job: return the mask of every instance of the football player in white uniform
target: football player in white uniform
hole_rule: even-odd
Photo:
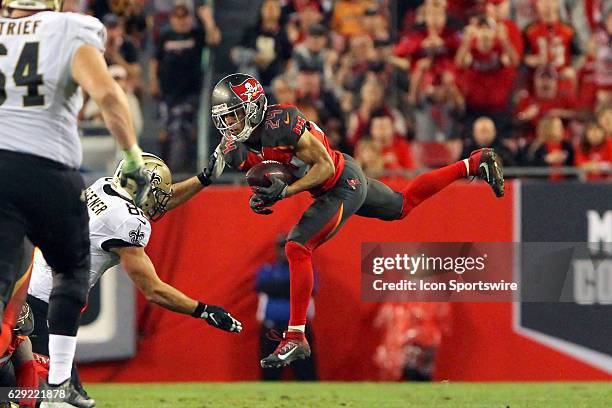
[[[189,199],[204,187],[199,179],[206,179],[210,171],[206,170],[198,177],[172,185],[170,170],[160,158],[151,154],[143,153],[145,167],[151,178],[151,189],[144,203],[140,206],[135,205],[133,199],[135,191],[131,182],[124,189],[120,185],[121,175],[125,162],[121,162],[113,178],[101,178],[91,185],[85,192],[90,220],[89,224],[91,263],[89,275],[89,287],[93,286],[107,270],[119,264],[148,300],[169,310],[203,319],[212,326],[226,331],[239,333],[242,329],[242,325],[221,307],[210,305],[194,300],[173,287],[160,280],[151,261],[144,250],[149,240],[151,232],[150,220],[158,220],[171,208],[175,208]],[[46,264],[41,253],[36,251],[28,295],[28,302],[31,306],[37,323],[32,337],[34,353],[47,354],[45,349],[47,329],[44,319],[52,288],[52,268]],[[78,375],[73,375],[73,382],[84,398],[90,400],[79,385]]]
[[[49,347],[51,362],[49,381],[51,385],[70,390],[70,375],[80,314],[88,291],[89,253],[88,212],[82,195],[84,183],[77,169],[81,163],[82,155],[77,126],[77,114],[82,105],[82,87],[100,107],[107,127],[124,151],[125,161],[122,183],[130,179],[137,187],[136,201],[140,203],[146,197],[150,184],[135,136],[125,94],[109,74],[103,55],[106,34],[103,26],[96,18],[70,13],[60,13],[63,0],[2,0],[3,11],[0,17],[0,171],[8,180],[0,192],[0,316],[11,293],[17,272],[15,267],[21,255],[25,236],[40,249],[56,272],[50,298],[48,321],[50,334]],[[11,328],[5,326],[0,341],[0,352],[5,348]],[[6,307],[6,317],[15,316],[14,311]]]

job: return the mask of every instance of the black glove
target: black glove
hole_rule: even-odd
[[[199,302],[195,310],[192,314],[193,317],[204,319],[209,324],[214,327],[225,331],[238,333],[242,331],[242,326],[240,322],[232,317],[226,310],[219,306],[209,305]]]
[[[249,203],[250,207],[255,213],[263,215],[268,215],[273,213],[273,209],[272,211],[268,206],[270,204],[267,204],[259,197],[255,194],[250,197]]]
[[[201,173],[197,175],[198,178],[201,184],[205,187],[209,186],[213,182],[212,175],[213,177],[213,172],[217,163],[218,158],[219,154],[217,149],[209,158],[208,163]]]
[[[123,188],[127,186],[128,179],[134,180],[136,184],[136,189],[134,199],[135,204],[139,207],[143,204],[147,197],[149,193],[151,186],[151,179],[149,174],[145,170],[144,165],[130,172],[121,171],[120,184]]]
[[[254,187],[254,191],[256,195],[260,198],[266,203],[272,204],[284,198],[285,198],[288,186],[284,181],[277,177],[270,177],[271,185],[268,187]]]

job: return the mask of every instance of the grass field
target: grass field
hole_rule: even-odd
[[[406,383],[286,383],[204,383],[87,385],[86,389],[98,402],[98,407],[127,407],[134,408],[157,407],[204,408],[221,407],[225,408],[282,407],[292,408],[299,407],[365,407],[369,408],[418,407],[453,408],[457,407],[506,408],[540,407],[547,408],[612,408],[612,382],[608,383],[442,383],[428,384]]]

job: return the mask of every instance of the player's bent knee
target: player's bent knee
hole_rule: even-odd
[[[285,245],[285,252],[289,261],[298,260],[306,260],[311,259],[312,251],[301,244],[295,241],[287,241]]]
[[[54,275],[53,288],[51,293],[51,297],[61,297],[70,298],[78,303],[85,304],[89,288],[88,276],[82,276]]]

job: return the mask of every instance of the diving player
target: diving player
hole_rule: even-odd
[[[212,116],[214,124],[223,136],[217,151],[221,152],[223,162],[238,170],[245,171],[264,160],[273,160],[291,165],[297,180],[289,186],[279,178],[273,178],[270,188],[257,187],[249,202],[252,210],[259,214],[270,214],[273,203],[304,191],[310,192],[316,199],[289,233],[285,248],[290,268],[290,319],[288,328],[276,350],[261,361],[262,367],[278,367],[309,356],[310,349],[304,335],[308,305],[313,287],[313,269],[311,259],[313,250],[332,237],[352,214],[389,221],[403,219],[419,204],[456,180],[477,176],[489,184],[498,198],[504,195],[504,181],[500,163],[493,149],[474,150],[469,158],[416,177],[404,190],[396,192],[381,182],[366,177],[352,157],[331,148],[328,140],[323,131],[293,105],[268,105],[262,86],[256,79],[248,75],[238,73],[227,76],[217,83],[212,94]]]
[[[243,325],[222,308],[194,300],[173,287],[160,280],[151,261],[144,250],[149,240],[151,232],[150,220],[157,221],[169,210],[185,202],[204,187],[199,182],[193,185],[190,181],[172,184],[170,170],[160,158],[148,153],[143,153],[144,165],[151,178],[151,188],[143,204],[139,207],[134,203],[135,187],[131,182],[123,189],[119,183],[126,161],[121,162],[112,178],[100,178],[85,191],[85,197],[90,219],[89,223],[91,266],[89,273],[89,287],[93,286],[107,270],[119,264],[148,301],[155,303],[169,310],[202,319],[212,326],[222,330],[239,333]],[[37,323],[34,330],[33,345],[34,353],[45,354],[47,328],[44,319],[46,308],[52,288],[52,268],[47,265],[41,254],[37,252],[34,262],[28,296]],[[92,400],[75,384],[84,398],[78,400],[82,403]],[[203,173],[211,173],[206,169]]]

